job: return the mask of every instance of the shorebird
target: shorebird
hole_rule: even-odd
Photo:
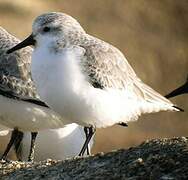
[[[137,120],[141,114],[162,111],[180,111],[177,107],[167,99],[142,82],[137,76],[122,53],[117,48],[112,45],[86,33],[77,20],[66,14],[59,12],[50,12],[38,16],[34,21],[32,28],[32,34],[19,44],[7,51],[9,53],[30,45],[34,45],[34,50],[32,54],[32,63],[31,68],[33,79],[36,84],[37,91],[42,99],[55,111],[60,114],[67,123],[77,123],[80,125],[88,127],[89,133],[80,154],[84,152],[88,143],[95,132],[96,128],[108,127],[118,123],[125,123]]]
[[[49,108],[47,106],[44,102],[40,101],[39,97],[37,94],[36,89],[31,77],[31,71],[30,69],[32,48],[26,48],[9,55],[5,52],[10,48],[20,42],[18,39],[10,34],[4,29],[0,27],[0,135],[6,135],[10,129],[14,129],[12,133],[11,139],[4,154],[2,158],[5,159],[11,147],[14,143],[19,144],[21,140],[17,137],[22,137],[23,135],[22,131],[31,131],[35,132],[44,129],[64,127],[62,130],[45,131],[39,133],[39,137],[36,139],[39,139],[38,145],[41,146],[42,142],[41,137],[48,136],[48,133],[54,136],[47,139],[50,141],[55,135],[57,133],[56,137],[58,142],[64,141],[62,137],[65,133],[65,132],[69,132],[73,142],[67,142],[60,144],[70,147],[70,154],[75,153],[75,146],[71,152],[71,144],[76,145],[76,139],[79,147],[79,143],[83,142],[83,138],[86,138],[79,131],[79,130],[84,132],[83,127],[79,126],[75,128],[75,125],[64,126],[62,119],[60,116]],[[36,133],[32,133],[31,145],[29,157],[29,161],[33,159],[34,147],[34,142],[36,137]],[[75,140],[73,140],[72,134],[76,135],[75,136]],[[45,151],[48,152],[48,147]],[[57,146],[57,150],[59,150],[58,145]],[[68,139],[69,135],[65,138]]]
[[[2,135],[6,135],[10,129],[15,129],[12,134],[11,139],[2,157],[3,159],[6,158],[7,154],[10,149],[12,145],[16,140],[18,136],[17,125],[14,126],[14,119],[20,121],[24,120],[21,124],[27,123],[24,121],[26,117],[26,113],[22,112],[26,107],[21,108],[25,103],[25,102],[20,106],[22,95],[29,99],[28,97],[33,98],[37,98],[36,91],[33,84],[31,80],[31,75],[29,70],[30,68],[30,63],[29,63],[31,55],[32,50],[31,48],[27,48],[23,50],[13,53],[15,54],[7,55],[6,53],[7,49],[20,42],[20,41],[11,35],[4,29],[0,26],[0,122],[1,126],[4,125],[0,133]],[[37,133],[32,133],[34,139]],[[15,109],[18,108],[18,111]],[[5,132],[4,134],[1,133]]]
[[[50,158],[51,159],[63,160],[67,158],[71,158],[77,155],[82,147],[86,137],[84,131],[82,127],[76,124],[68,124],[70,125],[66,125],[64,128],[45,130],[39,131],[36,140],[35,145],[36,143],[34,161],[42,161]],[[23,138],[20,142],[16,143],[15,144],[16,156],[17,154],[18,159],[22,161],[26,161],[28,157],[29,153],[30,144],[31,137],[30,133],[23,132],[25,133],[22,134]],[[87,155],[90,154],[90,149],[92,148],[93,142],[93,138],[90,144],[89,143],[89,147],[87,150]]]
[[[179,95],[188,93],[188,76],[187,79],[185,83],[181,86],[176,89],[165,96],[167,98],[169,98],[174,97]]]

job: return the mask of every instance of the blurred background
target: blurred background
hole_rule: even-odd
[[[159,92],[164,95],[185,82],[188,72],[188,0],[183,0],[179,1],[175,0],[120,0],[116,1],[112,0],[95,0],[91,1],[85,0],[26,0],[0,0],[0,25],[17,37],[23,39],[30,34],[32,22],[34,18],[42,13],[52,11],[60,11],[69,14],[77,19],[88,33],[109,42],[117,47],[122,51],[137,74],[143,81]],[[120,148],[126,148],[137,145],[145,140],[155,138],[182,136],[188,136],[188,96],[185,95],[172,99],[173,102],[185,109],[185,113],[176,113],[164,112],[142,116],[137,122],[130,123],[128,128],[116,126],[104,129],[98,129],[93,150],[93,153],[104,151],[104,152]],[[4,149],[9,137],[0,137],[0,152]]]

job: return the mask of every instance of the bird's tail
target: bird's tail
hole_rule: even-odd
[[[140,88],[140,91],[142,91],[142,96],[141,107],[141,112],[144,113],[149,113],[163,111],[183,111],[183,110],[175,105],[170,101],[166,98],[164,97],[154,90],[147,85],[142,82],[143,81],[138,81],[136,84],[136,86]]]

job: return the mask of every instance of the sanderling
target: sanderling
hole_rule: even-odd
[[[6,54],[7,49],[20,42],[0,26],[0,65],[1,63],[0,70],[0,104],[1,108],[0,113],[0,123],[4,125],[5,130],[0,132],[2,136],[7,134],[6,133],[2,134],[2,132],[10,132],[6,130],[9,126],[9,129],[15,128],[12,134],[11,139],[2,157],[5,158],[13,143],[18,137],[17,124],[13,128],[13,123],[12,121],[15,115],[22,114],[21,110],[15,113],[14,110],[16,106],[15,102],[19,99],[19,96],[24,96],[33,98],[37,98],[36,92],[34,88],[33,84],[31,80],[31,76],[29,71],[30,67],[30,63],[29,63],[32,50],[30,47],[22,51],[16,52],[15,54],[9,55]],[[32,133],[34,139],[37,133]],[[19,120],[20,121],[25,119],[22,116]],[[28,91],[27,89],[25,86],[28,86]],[[23,114],[23,116],[26,115],[27,114]],[[24,123],[26,122],[22,122],[22,124]]]
[[[82,127],[76,124],[70,124],[63,127],[65,128],[54,129],[39,131],[36,140],[35,144],[36,142],[34,161],[42,161],[50,158],[51,159],[64,160],[64,159],[73,157],[77,155],[82,147],[86,137]],[[19,160],[26,161],[29,153],[30,141],[31,138],[30,133],[25,133],[24,131],[23,136],[23,140],[22,140],[20,145],[15,144],[16,153]],[[93,143],[93,139],[92,141],[89,145],[89,146],[88,152],[92,148]]]
[[[8,51],[9,54],[14,51],[30,45],[34,45],[34,50],[32,56],[32,62],[31,69],[33,78],[40,96],[51,108],[61,115],[67,123],[76,123],[89,128],[89,133],[80,154],[84,152],[90,139],[95,132],[96,127],[100,128],[109,126],[123,122],[136,121],[141,114],[162,111],[180,111],[169,100],[165,98],[141,81],[136,75],[134,71],[122,53],[115,47],[101,40],[86,33],[77,20],[66,14],[57,12],[43,14],[36,18],[33,24],[32,33],[29,37]]]
[[[31,56],[32,48],[27,48],[9,55],[5,52],[10,48],[20,42],[19,40],[0,27],[0,131],[1,129],[0,135],[6,135],[9,129],[15,129],[12,134],[11,140],[3,156],[5,158],[13,143],[15,143],[19,140],[14,136],[18,136],[22,134],[17,130],[24,131],[37,131],[43,129],[56,128],[63,127],[63,123],[61,117],[57,113],[44,106],[46,106],[43,102],[39,100],[39,96],[37,95],[35,87],[31,78],[31,73],[30,69],[31,61]],[[83,142],[83,138],[86,138],[82,134],[78,133],[78,129],[83,131],[83,127],[77,127],[75,130],[75,125],[69,125],[60,130],[56,130],[59,135],[59,139],[57,135],[57,141],[61,142],[61,133],[63,134],[65,133],[61,131],[72,132],[75,136],[76,141],[79,139],[78,144]],[[71,149],[71,142],[76,144],[74,139],[73,142],[67,141],[63,144]],[[32,144],[30,151],[29,160],[32,160],[33,152],[33,148],[34,144]],[[42,139],[40,137],[48,134],[48,131],[40,132],[38,139]],[[74,146],[74,149],[69,153],[71,154],[76,151]],[[57,132],[54,130],[52,134],[49,130],[50,135]],[[34,138],[35,133],[32,134]],[[34,139],[31,141],[34,143]],[[73,140],[74,137],[71,136]],[[48,148],[45,150],[48,151]],[[66,137],[69,138],[69,136]],[[50,140],[50,138],[47,139]],[[76,152],[79,153],[79,151]]]
[[[185,83],[181,86],[176,89],[165,96],[167,98],[169,98],[174,97],[179,95],[188,93],[188,76],[187,79]]]

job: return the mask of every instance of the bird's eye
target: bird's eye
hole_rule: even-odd
[[[44,27],[43,30],[43,32],[49,32],[50,31],[50,27]]]

